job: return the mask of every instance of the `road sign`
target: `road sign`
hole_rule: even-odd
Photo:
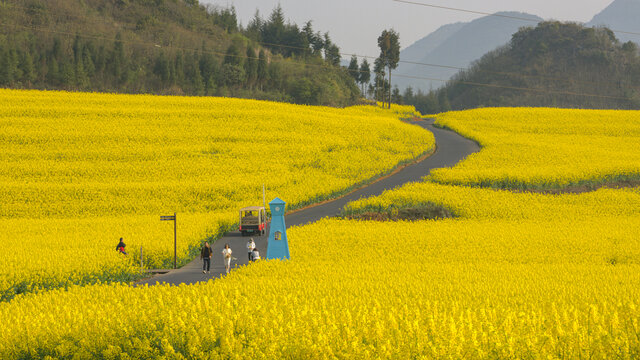
[[[173,214],[175,215],[161,216],[160,219],[162,221],[174,221],[174,269],[178,268],[177,267],[177,226],[176,213]]]

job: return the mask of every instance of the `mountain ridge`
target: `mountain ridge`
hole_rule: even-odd
[[[418,53],[417,45],[429,38],[431,34],[413,44],[410,56],[406,56],[408,48],[402,50],[400,57],[402,61],[410,61],[428,64],[443,65],[464,68],[469,66],[476,60],[488,52],[507,43],[511,38],[512,34],[516,33],[521,27],[535,25],[534,21],[528,21],[496,16],[485,16],[469,22],[459,24],[455,30],[447,34],[446,39],[441,39],[440,43],[428,51],[418,60],[408,60],[412,58],[419,58],[413,54]],[[402,78],[401,76],[397,77],[395,83],[402,91],[408,87],[425,92],[440,87],[451,77],[457,73],[459,69],[443,68],[420,65],[399,67],[395,74],[444,80],[440,81]],[[506,11],[495,13],[503,16],[529,18],[538,22],[544,20],[535,15],[520,12]],[[443,29],[446,25],[437,30]]]
[[[622,42],[632,41],[640,45],[640,23],[638,20],[640,17],[640,0],[615,0],[599,13],[594,16],[593,19],[585,24],[587,26],[600,27],[605,26],[613,30],[618,30],[615,33],[616,37]],[[639,34],[629,34],[624,32],[634,32]]]

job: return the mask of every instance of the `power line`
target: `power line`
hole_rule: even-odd
[[[437,5],[418,2],[403,0],[394,0],[392,1],[403,3],[422,6],[435,8],[454,11],[462,12],[480,15],[491,16],[513,19],[526,21],[533,22],[537,23],[542,21],[535,19],[522,17],[500,14],[478,11],[451,7]]]
[[[170,49],[186,51],[190,51],[208,54],[233,57],[238,58],[259,60],[259,57],[253,57],[242,55],[238,55],[228,54],[224,52],[200,49],[187,48],[170,45],[169,46],[165,46],[157,44],[138,41],[134,41],[121,39],[119,41],[125,44],[130,44],[162,49]],[[43,29],[21,25],[13,24],[0,23],[0,26],[9,26],[42,32],[70,36],[77,36],[83,38],[108,41],[114,41],[114,39],[102,36],[81,34],[68,32]],[[298,62],[287,61],[287,59],[278,60],[270,59],[270,62],[275,62],[284,63],[284,62],[296,64],[302,66],[328,68],[328,65],[302,63]]]
[[[478,11],[466,9],[449,7],[445,6],[431,4],[419,2],[404,0],[392,0],[395,2],[416,5],[421,6],[441,9],[462,12],[480,15],[499,17],[519,20],[538,23],[546,20],[539,20],[523,17],[501,14]],[[628,31],[609,29],[616,33],[620,33],[640,36],[640,33]]]
[[[629,101],[629,98],[594,94],[581,93],[565,91],[540,89],[481,83],[465,81],[459,81],[459,83],[467,85],[496,88],[502,88],[514,90],[529,91],[543,93],[552,93],[566,95],[592,97],[625,100]],[[177,50],[188,51],[241,58],[255,59],[259,60],[259,57],[252,57],[241,55],[233,55],[220,52],[201,49],[195,49],[172,46],[163,46],[156,44],[138,41],[120,40],[122,43],[139,45],[154,48],[165,48]],[[0,23],[3,26],[9,26],[42,32],[59,34],[69,36],[77,36],[83,38],[95,39],[99,40],[112,41],[113,39],[102,36],[90,35],[60,31],[51,30],[21,25],[13,24]],[[421,80],[447,82],[448,80],[396,74],[395,77],[409,78]],[[271,62],[284,62],[293,63],[302,66],[317,67],[327,69],[327,65],[312,64],[295,62],[288,61],[284,59],[278,61],[271,59]],[[452,66],[436,65],[441,67],[458,68]],[[364,72],[359,70],[352,70],[355,72]],[[513,74],[522,76],[522,74],[511,73]],[[532,77],[538,77],[533,74]]]
[[[606,82],[595,82],[591,81],[542,75],[527,74],[512,72],[503,72],[480,69],[479,71],[486,73],[510,76],[517,76],[525,78],[537,78],[551,80],[571,82],[596,85],[603,84],[607,84]],[[403,0],[395,0],[393,1],[405,3],[466,12],[477,14],[495,16],[536,22],[537,23],[541,21],[528,18],[490,13],[442,6]],[[468,70],[468,68],[456,66],[439,64],[400,60],[399,63],[456,70],[460,71],[464,70]],[[306,51],[311,50],[307,47],[280,44],[258,41],[255,42],[266,47],[276,47],[301,50]],[[198,50],[175,47],[170,48],[182,50],[197,51],[219,55],[227,56],[226,53],[203,50]],[[366,59],[375,59],[378,57],[359,54],[338,52],[343,56],[354,56]],[[87,35],[82,37],[109,40],[113,40],[103,37]],[[52,31],[47,32],[57,33],[74,36],[77,35],[66,32]],[[13,4],[6,4],[13,7],[29,10],[27,8]],[[149,45],[145,43],[129,41],[126,43]],[[46,30],[40,30],[33,28],[22,26],[22,27],[39,31],[48,31]],[[351,71],[360,73],[364,72],[359,70],[351,70]],[[310,66],[322,66],[324,65],[306,64]],[[228,55],[235,57],[242,57],[244,56]],[[154,44],[155,48],[161,46]],[[258,58],[247,57],[246,58],[256,59]],[[613,85],[617,84],[607,83]]]
[[[581,96],[588,97],[592,97],[621,100],[630,101],[631,99],[624,97],[604,95],[583,93],[573,92],[569,91],[528,88],[511,86],[494,84],[479,83],[475,82],[463,81],[459,80],[458,83],[466,85],[485,87],[497,88],[501,88],[513,90],[529,91],[533,92],[544,93],[549,93],[562,95]],[[396,74],[395,76],[398,77],[432,81],[449,82],[447,80],[432,78],[403,75]]]

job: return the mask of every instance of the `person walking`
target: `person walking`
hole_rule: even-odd
[[[257,248],[254,248],[251,254],[251,261],[254,262],[258,260],[260,260],[260,256],[259,252]]]
[[[229,273],[230,269],[230,265],[232,257],[232,251],[230,248],[228,243],[227,243],[222,251],[223,256],[224,260],[225,268],[227,274]]]
[[[246,248],[247,246],[248,253],[248,257],[249,261],[252,261],[252,253],[256,246],[256,245],[253,238],[251,238],[247,243]]]
[[[128,255],[125,250],[126,245],[124,242],[122,237],[121,237],[117,246],[116,245],[116,250],[125,255]]]
[[[203,261],[203,273],[209,273],[210,271],[210,266],[212,254],[212,250],[208,242],[205,242],[205,243],[201,251],[201,258]]]

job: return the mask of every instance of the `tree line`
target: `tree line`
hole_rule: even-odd
[[[266,21],[257,16],[244,29],[238,22],[234,7],[220,8],[200,5],[197,0],[158,1],[138,0],[118,0],[113,4],[95,3],[93,10],[112,15],[116,21],[130,21],[110,39],[85,36],[82,27],[72,37],[52,31],[40,32],[8,27],[0,31],[0,86],[16,88],[57,89],[81,91],[230,96],[266,99],[299,103],[344,106],[358,102],[359,89],[346,69],[340,67],[340,50],[331,40],[329,33],[315,32],[310,21],[301,29],[295,24],[286,22],[282,8],[277,6]],[[38,0],[32,0],[26,10],[15,9],[17,19],[23,16],[24,22],[38,24],[40,29],[55,29],[56,2],[45,3]],[[157,45],[162,39],[139,41],[140,38],[155,36],[169,26],[180,29],[202,28],[219,40],[212,46],[211,37],[194,31],[189,40],[191,44],[199,40],[201,44],[188,50],[184,44]],[[75,17],[81,18],[89,13],[80,6]]]

